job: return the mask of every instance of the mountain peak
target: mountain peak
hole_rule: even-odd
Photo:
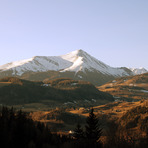
[[[145,68],[141,67],[139,68],[129,68],[133,73],[135,75],[142,74],[148,72]]]
[[[85,52],[85,51],[81,49],[78,49],[71,52],[79,52],[77,53],[81,52]]]
[[[88,56],[90,56],[88,53],[81,49],[77,50],[77,55],[81,57],[85,57],[86,58]]]
[[[78,54],[85,54],[86,52],[84,50],[80,49],[78,50],[76,50]]]
[[[88,56],[88,52],[87,54],[84,50],[80,49],[78,50],[76,50],[69,53],[64,56],[66,56],[67,55],[76,56],[80,56],[83,57],[86,53]]]

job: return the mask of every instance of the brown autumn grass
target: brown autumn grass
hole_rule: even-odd
[[[73,123],[74,124],[69,124],[69,123],[64,121],[67,115],[66,116],[64,115],[66,113],[70,114],[70,116],[76,115],[80,117],[86,118],[89,114],[90,110],[90,108],[78,107],[80,108],[69,108],[62,110],[60,108],[54,109],[47,111],[39,111],[31,112],[30,115],[34,121],[39,121],[41,122],[49,125],[51,129],[57,130],[59,132],[65,131],[72,130],[74,129],[77,123],[76,119]],[[131,102],[119,101],[98,106],[94,106],[94,113],[99,117],[107,116],[106,121],[113,120],[118,120],[122,119],[121,117],[126,114],[130,110],[139,106],[144,106],[148,107],[148,100],[140,100],[142,101],[135,102]],[[140,118],[143,119],[148,117],[148,113],[144,113],[146,114],[140,114]],[[139,130],[139,127],[136,127],[129,130],[136,132],[140,131]],[[85,125],[84,123],[80,124],[84,127]],[[64,113],[63,115],[63,111]],[[53,117],[54,115],[54,119]],[[67,118],[66,120],[68,120]]]
[[[143,74],[141,75],[133,76],[120,78],[109,82],[99,87],[96,87],[101,91],[103,91],[109,93],[114,96],[121,97],[130,98],[139,100],[145,98],[143,99],[148,99],[148,74]]]

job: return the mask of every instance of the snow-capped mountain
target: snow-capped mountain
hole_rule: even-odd
[[[85,72],[86,70],[92,72],[90,71],[94,72],[92,71],[97,71],[104,74],[118,76],[129,75],[124,69],[118,68],[114,68],[107,65],[93,57],[84,51],[82,50],[78,50],[74,51],[70,53],[63,56],[61,56],[61,58],[67,60],[65,61],[69,61],[73,64],[62,71],[64,72],[67,71],[72,71],[76,72],[81,71]]]
[[[32,79],[34,80],[34,77],[36,73],[42,73],[39,75],[41,75],[45,74],[45,72],[53,71],[57,72],[57,76],[55,77],[70,77],[75,79],[79,79],[91,81],[93,83],[98,83],[100,82],[101,84],[116,77],[126,76],[133,75],[133,73],[130,69],[124,68],[114,68],[109,66],[93,57],[84,51],[82,50],[77,50],[72,52],[65,55],[59,56],[36,56],[26,60],[23,60],[10,63],[0,66],[0,77],[11,76],[17,76],[21,77],[25,75],[24,74],[28,73],[35,74],[31,77],[33,78],[27,78],[31,75],[27,75],[27,77],[22,77],[28,79]],[[46,74],[46,77],[45,76],[42,78],[46,78],[48,77],[49,79],[49,73],[48,75]],[[38,77],[35,80],[42,80],[42,79]],[[50,76],[51,78],[51,73]]]
[[[10,70],[12,71],[12,75],[17,75],[21,76],[24,73],[28,71],[37,72],[43,72],[51,70],[63,72],[69,71],[76,72],[82,71],[85,72],[86,70],[89,71],[93,71],[95,70],[104,74],[113,75],[118,76],[129,75],[126,71],[120,68],[114,68],[107,65],[96,59],[85,52],[86,51],[81,50],[77,50],[68,54],[60,56],[36,56],[32,58],[15,62],[9,63],[5,65],[0,66],[0,70],[2,71],[6,71]]]
[[[145,68],[141,67],[139,68],[129,68],[133,73],[133,75],[136,75],[146,73],[148,72]]]

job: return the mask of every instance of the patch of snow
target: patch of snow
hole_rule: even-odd
[[[138,85],[130,83],[129,86],[133,86],[136,87]]]
[[[85,99],[84,101],[90,103],[90,101]]]
[[[51,86],[51,84],[43,84],[42,86],[49,87],[47,86]]]
[[[75,86],[79,83],[72,83],[71,86]]]
[[[72,102],[65,102],[64,105],[73,104]]]
[[[77,76],[82,79],[83,77],[80,75]]]
[[[120,100],[119,99],[115,99],[114,103],[115,102],[119,102]]]
[[[77,59],[73,64],[73,65],[63,70],[64,71],[72,71],[76,72],[84,70],[83,69],[82,63],[83,65],[83,60],[82,59],[84,58],[80,57],[77,57]]]
[[[141,92],[148,93],[148,90],[140,90]]]
[[[113,96],[114,98],[118,99],[121,98],[117,96]]]
[[[76,101],[72,101],[76,104],[78,103]]]
[[[94,100],[93,98],[92,101],[96,102],[95,98]]]

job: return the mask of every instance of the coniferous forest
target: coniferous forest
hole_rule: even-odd
[[[61,135],[54,133],[51,132],[49,128],[45,124],[38,122],[33,121],[28,115],[27,113],[20,110],[16,111],[12,108],[2,107],[0,113],[0,141],[4,148],[59,148],[112,148],[144,148],[147,146],[148,142],[148,131],[147,127],[146,130],[145,128],[147,135],[142,138],[136,138],[130,137],[130,135],[123,134],[125,129],[123,129],[118,125],[114,122],[110,123],[110,127],[109,127],[107,136],[106,137],[106,142],[104,143],[101,139],[102,136],[103,138],[103,127],[94,113],[93,107],[90,111],[89,115],[86,119],[86,124],[84,130],[78,122],[77,125],[74,130],[74,134],[72,135]]]

